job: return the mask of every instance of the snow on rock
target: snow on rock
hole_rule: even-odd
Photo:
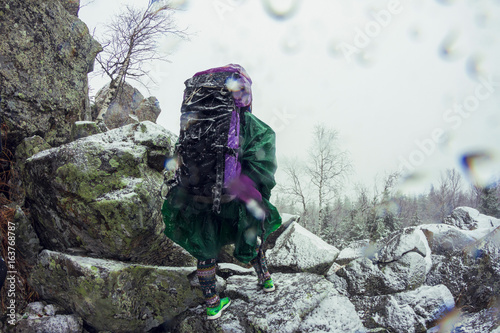
[[[62,306],[69,312],[77,315],[83,319],[86,323],[97,331],[124,332],[145,332],[176,316],[190,307],[200,304],[203,300],[200,289],[192,286],[189,276],[196,271],[196,267],[163,267],[132,264],[116,261],[69,255],[44,249],[39,256],[38,264],[34,267],[29,278],[29,282],[43,299],[49,299]],[[50,329],[43,332],[55,332]]]
[[[422,231],[414,228],[407,228],[392,234],[374,245],[379,250],[370,258],[366,256],[366,249],[360,250],[363,255],[337,270],[336,274],[346,280],[348,292],[353,295],[368,295],[373,296],[390,294],[415,289],[423,285],[425,281],[427,272],[429,272],[432,266],[431,253],[426,237]]]
[[[469,245],[462,250],[456,253],[445,253],[445,255],[434,255],[433,260],[434,264],[431,271],[427,276],[426,280],[426,284],[430,285],[443,284],[447,286],[454,296],[457,302],[457,306],[464,306],[478,310],[487,308],[500,301],[498,290],[500,290],[500,226],[486,236]]]
[[[365,257],[361,257],[351,262],[337,271],[336,274],[345,280],[347,284],[347,291],[352,295],[380,295],[394,292],[394,288],[378,267],[369,259]],[[401,287],[395,289],[401,289]]]
[[[487,228],[493,229],[500,226],[500,219],[499,219],[482,214],[477,210],[469,207],[459,207],[455,209],[450,215],[444,219],[443,223],[450,225],[452,225],[464,230],[471,230]]]
[[[365,327],[372,329],[377,329],[384,328],[396,332],[425,332],[427,325],[443,317],[454,305],[453,297],[447,288],[442,286],[429,287],[425,286],[413,291],[379,296],[358,296],[351,299],[362,320]]]
[[[401,258],[406,254],[410,252],[416,252],[424,258],[426,265],[426,273],[432,268],[431,251],[426,236],[420,229],[414,227],[410,227],[393,233],[376,244],[380,250],[375,254],[374,259],[375,262],[388,263],[399,260]]]
[[[239,315],[246,313],[246,320],[249,326],[253,327],[254,331],[271,332],[315,332],[364,331],[364,328],[353,306],[347,297],[339,295],[331,283],[319,275],[307,273],[288,274],[284,273],[277,273],[273,275],[277,290],[272,293],[265,293],[256,286],[256,277],[241,276],[229,278],[226,294],[234,299],[243,301],[230,306],[228,312]]]
[[[338,255],[340,251],[335,247],[327,243],[317,236],[295,222],[293,222],[278,238],[274,247],[266,252],[270,271],[299,272],[311,272],[319,274],[325,274],[331,266]]]
[[[418,228],[423,231],[426,236],[432,252],[432,254],[439,255],[463,250],[467,246],[475,242],[478,238],[473,237],[468,230],[466,231],[454,226],[445,224],[427,224],[425,225],[420,225]]]
[[[366,251],[369,246],[369,240],[363,240],[355,241],[351,243],[343,249],[340,252],[338,256],[335,261],[337,263],[340,265],[344,265],[355,259],[365,256],[370,256],[370,254]]]
[[[234,275],[256,275],[255,270],[252,268],[245,268],[235,264],[229,263],[219,263],[218,266],[218,273],[219,273],[228,277]]]
[[[493,333],[500,333],[500,309],[498,306],[494,306],[487,309],[484,309],[478,312],[472,313],[462,312],[457,310],[451,313],[442,320],[438,322],[438,325],[428,330],[427,333],[456,332]]]
[[[191,266],[194,258],[163,235],[164,226],[161,210],[163,200],[158,194],[163,180],[162,171],[165,157],[171,150],[170,132],[157,124],[147,121],[142,123],[122,127],[102,133],[85,137],[59,147],[42,151],[28,158],[23,173],[23,182],[26,186],[26,193],[35,227],[43,247],[55,251],[72,251],[78,249],[91,256],[150,264],[181,266]]]
[[[292,222],[297,222],[300,218],[300,216],[298,215],[294,215],[285,213],[281,213],[282,223],[282,227],[283,225],[286,229]]]
[[[443,285],[437,285],[435,286],[423,286],[416,290],[395,294],[395,296],[398,302],[404,304],[409,304],[416,314],[424,320],[427,325],[441,318],[455,307],[455,302],[453,296],[448,288]]]
[[[298,332],[354,332],[358,333],[367,332],[360,319],[356,311],[354,306],[347,297],[339,295],[335,292],[331,292],[302,322],[299,328]]]
[[[40,332],[63,333],[81,333],[83,329],[83,322],[81,318],[75,315],[55,315],[53,316],[31,317],[23,319],[17,322],[15,328],[8,332]]]

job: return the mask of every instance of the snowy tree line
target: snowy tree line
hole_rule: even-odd
[[[364,239],[377,240],[400,228],[430,223],[439,223],[457,207],[466,206],[478,209],[481,213],[500,218],[500,181],[488,187],[469,186],[465,184],[459,172],[454,169],[444,170],[437,184],[431,184],[428,192],[412,195],[403,194],[398,188],[402,176],[396,172],[389,174],[381,181],[376,181],[371,190],[365,185],[357,185],[354,196],[343,195],[346,180],[352,170],[347,153],[338,147],[338,132],[319,124],[314,130],[312,143],[307,161],[301,161],[297,159],[286,159],[280,167],[286,176],[286,182],[279,184],[274,194],[277,207],[282,212],[301,215],[300,224],[340,249],[352,241]]]

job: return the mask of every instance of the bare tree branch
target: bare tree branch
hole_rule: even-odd
[[[318,193],[319,217],[321,221],[322,218],[322,212],[325,202],[332,199],[333,194],[341,185],[352,168],[346,151],[341,151],[338,147],[338,133],[334,130],[326,127],[321,124],[315,126],[313,134],[313,143],[310,149],[309,163],[307,167],[307,171],[310,176],[311,182],[317,189]]]
[[[154,61],[167,61],[166,56],[158,51],[160,38],[173,35],[182,38],[187,38],[186,32],[176,27],[172,17],[173,9],[167,5],[160,6],[150,2],[146,9],[142,10],[126,5],[124,11],[115,17],[106,27],[106,37],[100,40],[103,50],[96,58],[101,74],[110,77],[109,93],[100,110],[97,117],[98,122],[102,121],[105,114],[111,102],[115,99],[127,78],[133,79],[142,83],[140,79],[145,76],[151,79],[149,70],[143,67],[143,63]]]

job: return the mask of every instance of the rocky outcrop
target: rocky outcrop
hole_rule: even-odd
[[[37,135],[42,137],[53,147],[69,142],[71,127],[74,122],[80,120],[90,120],[90,111],[87,80],[87,73],[92,70],[95,56],[102,49],[89,33],[87,26],[74,15],[68,12],[59,0],[38,1],[34,0],[19,1],[15,0],[3,0],[0,6],[1,17],[0,25],[0,88],[2,119],[9,127],[9,138],[7,144],[11,151],[26,137]],[[65,1],[67,5],[76,1]]]
[[[437,320],[442,318],[453,309],[455,304],[453,297],[448,289],[443,285],[431,287],[424,286],[412,291],[378,296],[358,296],[351,299],[361,316],[362,321],[368,329],[378,329],[382,328],[386,329],[390,332],[424,332]]]
[[[114,261],[75,256],[45,250],[39,256],[38,263],[30,277],[30,282],[43,299],[55,302],[71,312],[84,319],[87,324],[100,330],[114,332],[145,332],[171,319],[191,306],[199,304],[202,300],[201,290],[193,286],[188,277],[197,267],[185,268],[158,267],[130,264]]]
[[[345,296],[339,295],[331,283],[321,276],[310,273],[277,273],[272,276],[278,287],[274,293],[266,294],[256,286],[256,276],[232,276],[227,281],[226,294],[234,300],[221,319],[216,322],[207,322],[204,317],[204,307],[199,307],[191,309],[177,318],[174,331],[183,333],[194,332],[295,332],[364,332],[364,328],[352,304]]]
[[[193,258],[163,235],[164,225],[161,214],[162,199],[159,195],[159,190],[164,178],[158,170],[163,169],[163,159],[171,151],[170,133],[161,127],[150,122],[145,122],[83,138],[59,147],[43,151],[26,160],[23,183],[26,187],[27,200],[33,219],[35,228],[44,248],[62,252],[83,253],[93,256],[149,264],[184,266],[192,263]]]
[[[146,121],[155,122],[161,111],[158,100],[154,97],[145,98],[136,88],[125,82],[119,92],[116,98],[112,100],[104,116],[104,122],[109,129],[117,128],[129,124]],[[109,84],[98,91],[95,100],[95,109],[99,111],[110,93]],[[96,113],[93,118],[97,117]]]
[[[444,219],[443,223],[449,225],[454,226],[462,230],[470,230],[485,229],[494,228],[500,226],[500,219],[495,218],[481,214],[480,214],[478,210],[468,207],[459,207],[455,209],[450,215]]]
[[[325,274],[329,269],[338,255],[340,251],[295,222],[293,222],[280,236],[277,240],[274,247],[267,252],[268,266],[271,271],[294,272],[310,272],[318,274]]]
[[[78,316],[74,314],[68,314],[62,307],[44,302],[36,302],[28,304],[23,317],[15,326],[14,329],[8,331],[13,333],[34,332],[68,333],[81,333],[83,329],[83,320]]]
[[[396,232],[379,242],[375,247],[379,249],[373,254],[371,258],[363,255],[363,251],[358,249],[357,253],[360,255],[335,273],[346,280],[348,287],[348,292],[353,295],[364,295],[375,296],[391,294],[419,288],[425,281],[426,275],[431,267],[430,249],[426,239],[422,231],[414,228],[409,228]],[[345,263],[346,257],[344,256],[341,261]]]
[[[494,297],[500,280],[496,274],[500,250],[499,229],[491,229],[487,236],[466,244],[461,251],[444,252],[445,247],[436,245],[444,242],[450,226],[422,226],[403,229],[374,244],[365,243],[353,244],[350,263],[345,263],[347,256],[338,257],[326,273],[323,268],[307,273],[305,267],[322,267],[331,249],[318,244],[318,238],[290,219],[284,218],[292,221],[275,240],[268,252],[268,258],[287,258],[291,250],[302,250],[310,256],[306,266],[300,263],[302,259],[288,263],[294,268],[287,272],[274,272],[273,277],[277,290],[272,293],[264,293],[257,284],[257,278],[253,270],[233,264],[219,264],[219,294],[232,298],[232,304],[218,321],[205,320],[205,311],[195,272],[196,267],[165,267],[141,265],[65,254],[44,250],[39,257],[30,280],[44,300],[61,305],[65,308],[65,314],[72,313],[94,330],[120,331],[185,332],[320,332],[436,332],[448,325],[474,328],[481,332],[490,332],[498,326],[494,304],[499,300]],[[468,271],[471,266],[481,283],[466,281],[470,289],[465,294],[457,294],[460,279],[459,274]],[[456,254],[472,248],[476,259],[486,255],[487,259],[479,268]],[[323,256],[313,255],[303,249],[323,249]],[[438,270],[444,264],[448,269],[460,267],[458,272]],[[435,255],[430,251],[435,247],[444,254]],[[434,246],[429,246],[427,240],[434,236]],[[463,305],[461,312],[455,307],[455,303]],[[477,312],[469,311],[478,305]],[[479,235],[486,231],[475,230]],[[338,250],[333,252],[337,258]]]

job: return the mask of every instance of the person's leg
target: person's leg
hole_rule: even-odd
[[[250,262],[254,268],[257,274],[259,282],[259,285],[263,287],[264,291],[269,292],[274,291],[275,287],[270,273],[268,269],[266,260],[264,252],[263,252],[260,247],[256,250],[258,251],[258,255]]]
[[[221,300],[218,295],[216,289],[216,259],[211,259],[203,261],[198,260],[197,269],[197,275],[200,285],[202,292],[204,296],[207,308],[207,319],[216,319],[220,317],[222,312],[230,303],[229,298],[225,298]]]

